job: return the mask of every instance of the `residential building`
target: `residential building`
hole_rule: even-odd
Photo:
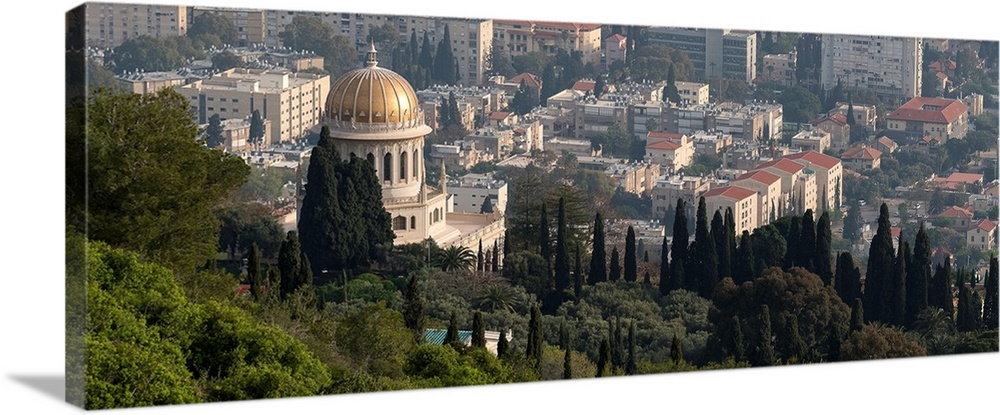
[[[936,137],[924,136],[915,144],[917,150],[927,154],[934,154],[938,152],[943,143],[942,140]]]
[[[954,172],[947,177],[935,177],[931,179],[931,185],[947,190],[951,190],[964,192],[971,185],[983,185],[984,174]]]
[[[116,76],[117,82],[128,90],[137,94],[141,94],[154,93],[162,89],[180,86],[201,77],[186,70],[178,71],[152,72],[142,72],[126,74]]]
[[[794,86],[796,83],[796,68],[797,54],[794,49],[788,53],[780,54],[766,54],[763,58],[763,68],[759,68],[761,71],[761,77],[764,82],[769,82],[784,86]]]
[[[267,11],[259,9],[210,7],[195,6],[193,9],[193,17],[196,18],[200,15],[206,13],[215,13],[226,17],[233,22],[237,30],[237,44],[233,46],[246,46],[260,44],[264,44],[267,36]]]
[[[684,106],[672,105],[661,105],[658,124],[662,131],[691,135],[700,130],[707,131],[718,131],[731,135],[735,141],[747,142],[766,141],[770,139],[779,140],[782,134],[783,112],[781,104],[755,102],[745,105],[732,102],[724,102],[716,104],[688,105]]]
[[[600,24],[572,23],[519,20],[502,20],[498,19],[493,21],[492,33],[494,41],[498,41],[505,45],[512,56],[518,56],[531,52],[540,52],[554,55],[559,48],[569,52],[581,52],[583,56],[583,63],[592,63],[595,67],[601,64],[602,41]]]
[[[620,34],[615,34],[604,40],[604,58],[605,70],[609,70],[615,62],[625,62],[627,55],[627,38]]]
[[[474,129],[476,125],[476,118],[480,118],[484,124],[492,112],[501,111],[507,104],[507,94],[504,87],[464,86],[436,85],[417,92],[417,96],[427,116],[426,123],[436,129],[439,121],[438,112],[453,93],[459,105],[459,112],[462,125],[468,130]]]
[[[872,143],[872,147],[880,151],[885,154],[890,154],[898,150],[899,148],[898,144],[894,141],[885,136],[881,136]]]
[[[188,99],[197,123],[204,124],[214,113],[223,118],[242,118],[252,114],[254,110],[259,111],[261,117],[271,122],[271,135],[264,137],[264,146],[300,138],[320,123],[326,98],[330,92],[330,76],[302,72],[293,73],[283,68],[263,70],[234,68],[214,75],[210,78],[196,81],[186,85],[175,87],[176,91]]]
[[[966,231],[966,241],[968,246],[982,251],[993,250],[997,249],[996,240],[996,234],[997,224],[989,219],[984,218],[975,223],[974,226]]]
[[[188,26],[188,6],[176,6],[118,3],[85,3],[85,38],[87,47],[104,48],[113,48],[119,46],[127,40],[143,36],[160,37],[181,36],[186,35]]]
[[[693,214],[699,200],[711,187],[710,181],[702,177],[675,174],[658,177],[656,181],[651,193],[653,217],[663,217],[667,214],[673,215],[679,199],[683,199],[688,209],[689,218],[693,218]]]
[[[845,116],[852,111],[854,118],[854,125],[858,127],[865,127],[869,131],[875,131],[878,118],[878,113],[875,106],[848,102],[837,102],[834,108],[829,111],[828,114],[838,113]]]
[[[508,186],[505,181],[495,179],[492,173],[482,174],[469,173],[449,183],[447,187],[453,201],[453,212],[462,213],[490,213],[482,211],[487,198],[491,199],[487,208],[494,212],[505,212],[508,199]]]
[[[784,158],[780,158],[759,164],[754,170],[764,170],[781,177],[782,185],[782,198],[774,208],[778,217],[788,214],[801,214],[810,209],[816,210],[817,200],[817,180],[815,171],[808,169],[803,165]]]
[[[704,105],[709,103],[709,84],[693,82],[675,81],[674,85],[677,89],[681,101],[677,104],[686,105]]]
[[[457,170],[462,170],[471,168],[481,161],[488,160],[486,154],[478,149],[474,142],[457,141],[451,144],[435,144],[431,146],[427,161],[429,165],[437,167],[442,165]]]
[[[836,151],[843,151],[850,146],[851,133],[850,135],[851,128],[845,116],[839,113],[834,112],[811,120],[810,123],[814,128],[821,130],[829,134],[829,146]]]
[[[732,185],[709,190],[704,194],[707,214],[710,218],[717,210],[724,214],[728,208],[732,210],[735,222],[735,235],[741,235],[743,231],[753,232],[758,226],[759,209],[757,205],[759,198],[757,192],[740,186]]]
[[[784,158],[801,164],[807,168],[816,172],[817,191],[819,194],[817,201],[817,209],[831,208],[835,208],[841,205],[843,192],[842,183],[843,166],[840,160],[834,157],[815,151],[809,151],[805,152],[791,154]]]
[[[973,212],[965,207],[952,206],[935,215],[932,215],[931,218],[943,218],[948,220],[948,227],[953,229],[959,232],[963,232],[969,229],[973,224]]]
[[[976,93],[972,93],[962,98],[962,102],[968,107],[968,116],[978,116],[982,114],[983,110],[983,95]]]
[[[651,27],[646,30],[647,41],[651,44],[661,44],[685,52],[694,66],[696,76],[710,79],[717,76],[741,80],[749,84],[757,75],[757,35],[753,32],[724,29],[707,29],[656,27]]]
[[[918,38],[833,34],[822,34],[821,39],[821,83],[824,89],[832,89],[839,82],[848,90],[868,90],[888,99],[905,100],[921,95],[921,88],[923,55],[922,40]]]
[[[661,165],[645,162],[626,162],[620,159],[596,157],[578,157],[577,161],[579,168],[603,172],[611,177],[624,191],[642,196],[647,196],[655,184],[655,178],[660,177]]]
[[[738,186],[755,191],[758,197],[757,206],[757,226],[765,226],[777,218],[777,208],[772,206],[781,201],[782,195],[781,177],[772,173],[762,170],[757,170],[744,173],[731,182],[733,186]]]
[[[475,143],[475,147],[481,151],[484,160],[496,160],[504,158],[514,149],[513,130],[509,128],[501,129],[493,127],[483,127],[476,130],[465,136],[464,141],[467,142]]]
[[[649,132],[647,135],[646,155],[645,160],[647,162],[665,165],[669,172],[676,172],[692,163],[695,150],[694,141],[685,135],[667,133]]]
[[[235,153],[244,151],[250,148],[249,138],[250,134],[250,117],[238,118],[221,120],[223,141],[220,148],[229,153]],[[264,120],[264,136],[270,136],[271,124],[270,120]]]
[[[558,157],[565,153],[573,154],[578,157],[601,157],[600,149],[594,149],[590,140],[581,140],[566,138],[555,137],[545,140],[545,149],[553,151]]]
[[[842,162],[844,167],[857,171],[862,171],[879,168],[882,154],[882,152],[874,148],[865,146],[855,147],[846,150],[839,156]]]
[[[964,138],[968,129],[968,108],[962,101],[953,99],[914,97],[887,116],[887,135],[896,140],[916,140],[926,136],[939,139],[942,144],[953,138]]]
[[[725,152],[729,148],[733,146],[733,135],[719,131],[695,131],[691,138],[695,145],[695,154],[719,155]]]
[[[821,129],[816,129],[812,130],[803,130],[796,134],[791,139],[791,147],[800,151],[814,151],[821,152],[830,147],[831,137],[830,133]]]

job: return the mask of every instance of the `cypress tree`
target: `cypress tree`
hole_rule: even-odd
[[[424,302],[420,290],[419,281],[416,273],[412,273],[408,281],[407,289],[404,295],[403,311],[404,323],[407,328],[414,332],[415,338],[419,340],[423,339],[424,323]]]
[[[915,240],[912,264],[908,264],[907,268],[906,289],[906,312],[905,327],[913,328],[919,313],[928,307],[928,287],[931,274],[931,254],[929,237],[922,221]]]
[[[564,356],[563,375],[563,379],[572,379],[573,375],[572,374],[572,368],[571,349],[566,347]]]
[[[409,39],[408,48],[407,64],[410,65],[415,64],[419,56],[419,47],[416,34],[415,29],[411,29],[411,34]]]
[[[1000,270],[998,266],[998,260],[995,256],[991,258],[989,270],[985,283],[985,294],[982,319],[983,323],[982,328],[985,330],[996,330],[1000,324],[1000,313],[998,313],[998,286],[1000,286]]]
[[[569,334],[567,328],[565,324],[565,318],[560,320],[559,333],[559,346],[561,349],[565,349],[569,348]]]
[[[628,354],[624,372],[628,375],[634,375],[636,371],[636,350],[635,327],[635,320],[630,323],[628,334]]]
[[[755,262],[752,244],[750,239],[751,237],[749,231],[744,230],[741,235],[735,262],[734,281],[737,284],[753,280],[755,276],[754,273]]]
[[[482,273],[484,272],[485,261],[482,245],[482,239],[479,240],[477,255],[477,259],[476,266],[477,272]]]
[[[794,313],[787,316],[787,321],[789,337],[787,349],[788,355],[787,354],[788,359],[795,358],[801,362],[809,361],[809,351],[808,347],[803,340],[800,334],[797,317]]]
[[[282,299],[286,299],[287,295],[292,293],[300,287],[301,261],[301,254],[297,231],[292,230],[287,232],[279,250],[278,261],[278,267],[280,274],[280,294]]]
[[[752,364],[755,366],[769,366],[774,365],[776,361],[769,309],[768,305],[762,305],[759,319],[758,328],[757,343]]]
[[[473,316],[471,347],[486,347],[485,330],[482,313],[480,311],[476,311]]]
[[[672,103],[680,104],[680,98],[678,89],[675,83],[676,80],[675,75],[674,65],[672,63],[668,70],[667,79],[666,84],[664,88],[662,100],[666,101],[669,99]]]
[[[887,302],[888,308],[886,318],[883,320],[892,325],[901,327],[905,324],[906,312],[906,281],[907,275],[905,254],[908,244],[901,236],[897,256],[894,262],[892,277],[890,281],[890,296]]]
[[[840,350],[842,342],[842,339],[834,324],[828,324],[827,345],[827,351],[826,360],[829,362],[835,362],[840,361]]]
[[[254,301],[257,301],[261,296],[263,279],[261,266],[259,249],[256,243],[254,241],[249,249],[247,270],[251,296]]]
[[[609,280],[613,282],[618,281],[621,277],[621,268],[619,256],[619,251],[617,250],[617,246],[614,246],[610,257],[609,272]]]
[[[540,249],[540,255],[544,258],[550,269],[551,269],[551,259],[552,261],[549,228],[547,217],[546,205],[542,203],[539,224],[538,242]]]
[[[794,266],[802,266],[798,263],[801,261],[801,253],[802,217],[797,216],[793,216],[786,234],[784,235],[787,247],[784,262],[784,269],[789,269]]]
[[[224,140],[223,133],[223,129],[221,123],[221,117],[217,114],[213,114],[209,119],[209,123],[206,132],[206,146],[209,148],[216,148],[222,145]]]
[[[742,332],[741,323],[739,317],[733,315],[732,319],[730,331],[732,334],[729,347],[730,355],[738,362],[744,361],[746,359],[745,346],[745,340]]]
[[[643,280],[642,284],[644,288],[652,288],[651,277],[648,271],[644,272]]]
[[[602,216],[599,211],[595,216],[593,236],[593,249],[590,262],[589,283],[594,284],[606,281],[607,277],[605,239]]]
[[[432,48],[429,37],[427,30],[426,32],[425,30],[422,41],[422,45],[419,56],[418,63],[421,68],[432,68],[434,64],[434,60]]]
[[[248,141],[253,144],[258,145],[262,143],[265,132],[266,131],[264,121],[260,114],[259,110],[254,109],[251,113],[250,128]]]
[[[455,75],[454,66],[456,61],[452,50],[449,26],[445,25],[443,37],[439,43],[434,57],[433,66],[434,80],[438,83],[448,85],[453,85],[457,83],[457,79]]]
[[[674,365],[683,365],[684,361],[681,344],[676,334],[675,333],[672,340],[670,354],[670,358]]]
[[[494,240],[494,245],[492,249],[491,262],[491,272],[500,272],[499,263],[499,246],[498,241]]]
[[[564,198],[560,197],[557,219],[557,225],[556,246],[554,272],[555,270],[555,280],[556,290],[560,293],[570,287],[570,275],[569,258],[566,243],[567,231],[566,227],[565,206]]]
[[[972,290],[964,282],[965,270],[958,270],[958,284],[959,289],[957,310],[956,327],[960,332],[968,332],[980,329],[973,314],[972,303],[973,303],[972,294]]]
[[[581,247],[578,241],[575,248],[575,263],[574,294],[574,298],[580,299],[582,292],[582,287],[584,283],[584,277],[582,272]]]
[[[717,259],[717,275],[719,279],[729,276],[728,263],[730,255],[729,250],[729,242],[725,236],[726,231],[723,216],[719,210],[716,210],[711,221],[710,231],[712,235]],[[725,273],[723,268],[726,268]]]
[[[614,339],[612,351],[612,364],[615,369],[624,369],[626,354],[625,345],[625,338],[623,335],[622,322],[620,318],[616,316],[615,323]]]
[[[877,321],[883,321],[888,315],[886,303],[890,296],[889,291],[894,259],[893,245],[891,233],[891,227],[887,205],[883,203],[880,209],[877,231],[871,243],[864,287],[865,318],[866,322]]]
[[[633,227],[630,225],[628,228],[625,242],[624,263],[624,279],[628,282],[635,282],[637,279],[637,262],[635,240],[635,235]]]
[[[687,259],[687,248],[689,239],[685,203],[682,198],[678,200],[675,210],[675,216],[673,227],[673,241],[670,253],[670,277],[672,289],[677,289],[688,288],[685,276],[685,263]]]
[[[704,197],[700,197],[696,218],[696,225],[695,240],[689,253],[691,275],[696,275],[700,279],[692,279],[691,290],[697,292],[704,298],[711,298],[715,286],[718,281],[718,259],[715,249],[715,245],[709,227]]]
[[[732,277],[735,272],[735,260],[733,257],[737,252],[737,240],[738,236],[736,232],[736,228],[734,214],[731,208],[727,208],[724,217],[724,224],[727,231],[726,235],[729,243],[729,247],[728,272],[724,274],[720,274],[720,279],[725,276],[729,276]]]
[[[946,258],[943,264],[936,267],[935,272],[932,278],[930,290],[928,296],[929,305],[944,310],[948,316],[953,317],[954,309],[952,289],[952,275],[950,259]]]
[[[460,343],[457,322],[457,317],[455,312],[452,312],[450,317],[449,324],[447,328],[446,334],[445,338],[443,342],[444,345],[449,345],[456,349],[460,348]]]
[[[506,333],[506,329],[500,331],[500,336],[498,341],[497,350],[497,357],[501,359],[505,357],[509,349],[509,342]]]
[[[807,209],[805,214],[802,215],[802,232],[799,237],[799,259],[795,261],[795,265],[809,270],[809,272],[816,273],[816,268],[813,263],[813,260],[816,256],[816,223],[814,218],[812,209]]]
[[[813,260],[815,272],[823,280],[824,284],[828,286],[832,285],[833,271],[832,263],[833,262],[831,221],[828,211],[824,211],[821,215],[816,227],[816,253]]]
[[[608,372],[608,366],[610,362],[611,358],[610,341],[606,338],[601,341],[599,349],[598,361],[597,362],[597,370],[596,377],[604,377]]]
[[[302,251],[300,251],[300,265],[298,277],[298,284],[301,288],[301,286],[309,285],[313,283],[313,279],[312,268],[309,260],[307,255]]]
[[[670,268],[668,257],[668,245],[666,236],[664,236],[662,240],[661,249],[659,281],[659,291],[662,297],[666,295],[673,289],[677,287],[671,287]]]
[[[530,318],[528,328],[528,334],[526,352],[526,357],[533,360],[536,365],[540,361],[542,352],[543,342],[543,338],[541,317],[541,313],[537,304],[532,306],[530,313]]]
[[[863,328],[865,319],[865,313],[863,303],[861,298],[855,298],[854,304],[851,311],[850,332],[860,331]]]
[[[834,287],[842,301],[846,304],[852,303],[853,299],[861,297],[860,286],[860,271],[856,265],[850,252],[843,252],[838,257],[836,273],[834,280]]]

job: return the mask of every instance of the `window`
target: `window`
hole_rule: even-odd
[[[393,230],[406,230],[406,218],[403,216],[397,216],[397,217],[393,219]]]
[[[415,216],[411,216],[410,219],[410,228],[412,229],[416,229],[416,218]]]
[[[400,155],[400,159],[399,178],[401,180],[406,180],[407,166],[407,152],[403,151]]]

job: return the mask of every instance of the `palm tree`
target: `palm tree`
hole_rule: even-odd
[[[436,259],[436,265],[445,271],[464,270],[469,270],[476,264],[476,254],[468,248],[463,246],[453,245],[438,252]]]
[[[473,300],[474,307],[485,312],[504,311],[513,312],[515,308],[519,305],[517,291],[508,285],[498,284],[490,284],[484,288],[480,295]]]

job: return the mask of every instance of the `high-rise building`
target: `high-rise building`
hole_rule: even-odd
[[[495,41],[501,42],[507,49],[511,56],[517,56],[532,52],[540,52],[548,54],[555,54],[556,50],[561,49],[571,52],[581,51],[583,63],[592,63],[596,68],[601,62],[601,44],[601,24],[572,23],[518,20],[495,20],[493,24],[493,34]],[[619,42],[625,42],[623,37]]]
[[[184,6],[151,5],[141,4],[105,3],[86,3],[86,9],[85,36],[87,45],[91,47],[106,48],[112,48],[118,46],[127,40],[141,36],[162,37],[186,35],[188,25],[188,7]]]
[[[232,46],[245,46],[264,43],[267,32],[266,23],[266,11],[258,9],[234,8],[210,7],[201,7],[197,6],[193,8],[193,18],[206,13],[215,13],[223,16],[232,21],[237,31],[237,44]]]
[[[757,74],[757,36],[754,32],[723,29],[702,29],[659,27],[652,27],[647,30],[647,40],[653,44],[661,44],[686,53],[693,65],[697,76],[708,78],[719,76],[751,82]]]
[[[840,80],[845,89],[871,90],[880,96],[903,101],[921,94],[922,44],[921,38],[909,38],[885,36],[874,36],[823,34],[821,38],[822,57],[821,64],[821,84],[826,89],[834,88]]]

